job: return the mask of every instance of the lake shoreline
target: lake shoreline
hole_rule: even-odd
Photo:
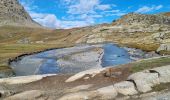
[[[142,50],[132,48],[122,47],[119,46],[113,43],[109,43],[109,44],[114,45],[121,49],[123,49],[128,52],[129,55],[131,59],[135,60],[134,61],[147,58],[148,57],[148,58],[153,57],[154,57],[156,56],[154,55],[159,56],[157,55],[156,54],[152,52],[151,55],[150,54],[150,53],[142,51]],[[30,56],[35,54],[39,54],[43,52],[47,52],[53,50],[55,50],[64,49],[62,50],[67,49],[69,48],[59,48],[55,49],[57,48],[51,48],[53,49],[48,49],[43,51],[35,52],[27,54],[23,54],[17,57],[16,56],[14,60],[10,60],[13,62],[10,62],[10,64],[14,62],[18,62],[19,61],[25,57]],[[98,58],[98,60],[97,65],[100,66],[99,65],[103,67],[102,64],[102,60],[104,53],[104,51],[103,51]],[[100,46],[104,44],[97,44],[89,45],[85,44],[87,45],[81,44],[83,45],[74,46],[71,48],[77,47],[81,47],[86,46],[89,47],[87,46],[91,47],[90,46],[96,47],[94,46],[102,47]],[[83,52],[88,52],[88,49],[87,51],[83,49],[85,51]],[[82,64],[80,65],[78,66],[80,66],[84,65]],[[94,67],[94,68],[98,68],[99,67]],[[139,53],[143,53],[142,55]],[[69,65],[64,65],[67,66]],[[149,54],[150,56],[148,56]],[[77,73],[76,71],[75,73]]]

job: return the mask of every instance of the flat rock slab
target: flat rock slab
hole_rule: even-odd
[[[138,72],[136,73],[135,73],[129,76],[128,79],[129,80],[133,80],[135,83],[137,87],[138,91],[142,92],[146,92],[151,91],[153,86],[160,84],[159,80],[159,76],[158,73],[154,73],[144,72]]]
[[[9,97],[3,100],[35,100],[41,97],[42,95],[43,97],[44,92],[39,90],[30,90],[32,91],[27,91],[14,95]]]
[[[118,94],[116,90],[113,86],[106,86],[108,87],[104,87],[97,90],[98,93],[101,100],[107,100],[114,99],[117,95]]]
[[[2,83],[9,84],[22,84],[29,83],[43,79],[43,78],[49,76],[53,76],[57,74],[47,74],[45,75],[38,75],[24,76],[15,77],[7,78],[0,79],[0,83],[1,83],[4,84]]]
[[[87,90],[93,86],[93,84],[89,84],[87,85],[83,85],[77,86],[73,88],[67,90],[65,91],[69,93],[70,92],[76,92],[80,91]]]
[[[136,89],[135,90],[135,86],[133,82],[125,81],[122,82],[114,84],[114,88],[116,89],[118,93],[125,95],[134,95],[138,93]]]
[[[153,70],[159,73],[159,79],[161,83],[165,83],[170,82],[170,65],[166,66],[165,66],[152,69]]]
[[[94,69],[88,70],[81,72],[78,73],[72,76],[65,81],[66,82],[73,82],[84,77],[86,75],[91,75],[89,76],[93,77],[101,72],[105,70],[105,68],[97,68],[99,69]]]
[[[93,98],[96,97],[96,93],[93,91],[87,91],[83,92],[79,92],[67,94],[57,100],[88,100]]]
[[[96,90],[89,91],[85,91],[72,93],[67,94],[57,100],[110,100],[114,99],[117,95],[117,91],[115,90],[113,86],[108,86],[106,87],[100,88]]]

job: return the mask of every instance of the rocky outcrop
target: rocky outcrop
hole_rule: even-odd
[[[21,6],[18,0],[0,0],[0,26],[9,25],[16,26],[20,26],[35,27],[42,27],[39,24],[32,20],[32,18],[30,16],[25,10],[23,6]]]
[[[170,73],[170,66],[168,65],[169,66],[164,66],[147,70],[140,72],[135,73],[129,76],[127,80],[128,81],[124,81],[117,83],[116,83],[112,86],[110,86],[106,87],[91,91],[85,92],[84,91],[85,95],[80,96],[79,93],[83,94],[81,93],[83,92],[78,92],[78,94],[74,93],[74,94],[65,95],[63,100],[71,100],[75,99],[86,98],[90,99],[90,100],[98,97],[99,99],[104,100],[113,99],[117,97],[119,93],[125,96],[132,96],[132,97],[137,94],[141,93],[145,93],[151,91],[153,87],[162,83],[166,83],[170,82],[170,77],[169,79]],[[93,97],[92,95],[89,95],[93,93]],[[74,99],[69,99],[72,98]],[[74,98],[75,97],[77,98]]]
[[[143,24],[148,25],[159,24],[163,24],[170,25],[170,18],[166,16],[156,15],[149,15],[143,14],[132,13],[125,15],[121,17],[122,18],[118,20],[117,19],[116,24],[123,24],[127,25],[136,24]]]
[[[131,75],[127,78],[127,80],[116,83],[113,83],[113,85],[107,85],[103,84],[103,85],[99,87],[95,87],[95,85],[93,84],[86,84],[87,80],[83,80],[82,82],[86,83],[78,86],[69,88],[62,91],[62,96],[58,96],[54,97],[56,99],[57,97],[57,100],[109,100],[116,99],[120,97],[135,98],[135,100],[142,97],[143,98],[148,96],[146,95],[144,96],[145,93],[151,91],[153,87],[162,83],[169,83],[170,81],[170,66],[168,65],[169,66],[164,66],[146,70],[144,71],[138,72]],[[11,98],[15,100],[20,99],[24,99],[30,96],[29,99],[31,98],[32,99],[46,96],[47,95],[43,95],[44,92],[43,91],[35,90],[27,91],[19,93],[15,95],[12,93],[17,93],[14,91],[15,92],[11,92],[0,87],[0,92],[1,94],[11,96],[6,99],[8,100],[12,99]],[[83,76],[88,74],[90,76],[96,75],[100,73],[100,74],[105,72],[101,72],[102,70],[98,71],[88,71],[79,76],[82,76],[80,77],[75,77],[76,75],[74,76],[72,81],[69,82],[71,82],[76,81],[77,79],[81,79],[85,78]],[[19,78],[14,78],[12,79],[7,81],[3,81],[6,82],[4,83],[11,84],[11,82],[15,82],[15,86],[16,84],[20,84],[32,82],[33,81],[21,82],[17,82]],[[24,77],[25,81],[29,79]],[[75,84],[73,83],[65,83],[68,84]],[[144,95],[141,95],[141,91],[142,93]],[[1,81],[0,84],[2,84]],[[48,98],[53,98],[51,97],[50,97]],[[12,96],[9,95],[14,95]],[[24,95],[29,95],[27,96]]]

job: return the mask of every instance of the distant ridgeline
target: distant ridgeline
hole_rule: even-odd
[[[39,24],[32,20],[32,19],[29,14],[25,11],[24,7],[17,1],[19,0],[0,0],[0,26],[9,25],[16,26],[20,26],[35,27],[42,27]]]
[[[170,16],[169,18],[168,13],[158,14],[153,15],[145,14],[130,13],[128,14],[123,16],[118,20],[113,23],[116,24],[122,24],[126,25],[137,24],[143,24],[147,25],[160,24],[170,25]]]

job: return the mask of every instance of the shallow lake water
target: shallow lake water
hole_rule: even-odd
[[[73,50],[75,53],[75,47],[74,49],[70,48],[71,49],[68,48],[64,49],[59,49],[47,51],[36,54],[35,54],[28,56],[24,57],[20,60],[16,62],[12,62],[11,67],[12,67],[14,71],[17,76],[29,75],[42,74],[60,74],[64,73],[61,70],[61,66],[58,65],[57,60],[59,58],[65,55],[68,55],[73,53]],[[104,50],[104,54],[101,60],[102,60],[102,67],[114,66],[117,65],[129,63],[133,61],[133,60],[130,59],[130,56],[126,50],[113,44],[107,43],[108,44],[103,44],[102,47]],[[93,48],[90,46],[84,46],[86,47],[81,47],[81,49],[78,47],[76,47],[78,51],[89,50],[87,49]],[[71,73],[72,69],[64,69],[69,71],[65,71]],[[83,68],[80,70],[83,71]],[[66,51],[68,52],[63,52]],[[74,65],[73,68],[74,70]]]

